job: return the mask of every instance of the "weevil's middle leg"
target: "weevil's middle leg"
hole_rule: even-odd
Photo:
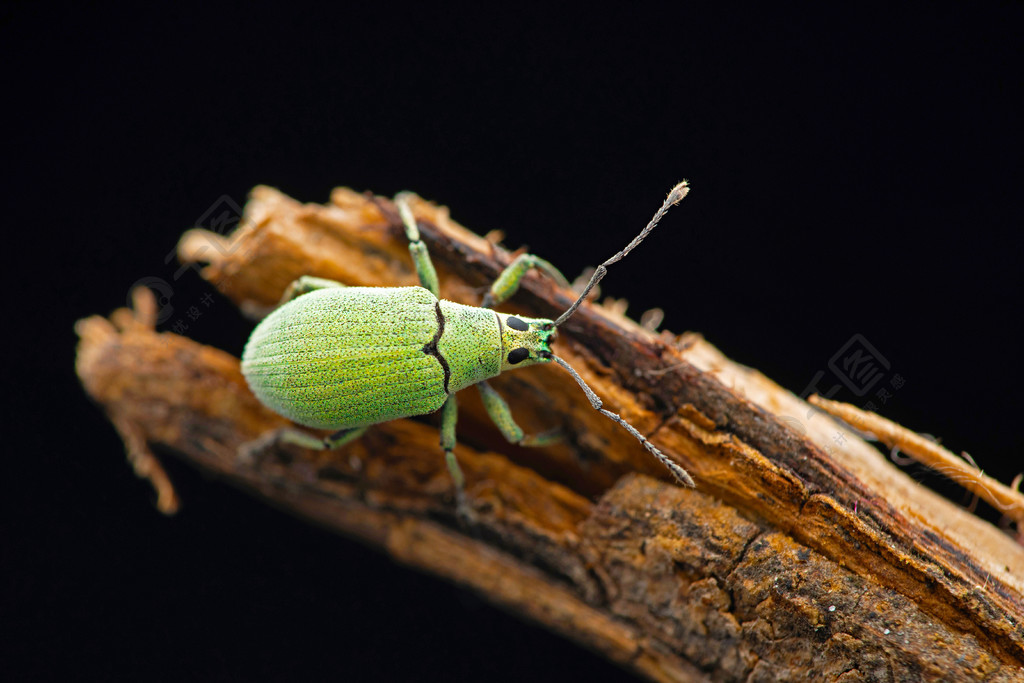
[[[440,445],[444,452],[446,465],[454,484],[456,503],[456,513],[461,523],[468,525],[475,521],[475,516],[469,504],[465,494],[465,478],[454,453],[456,441],[457,403],[454,393],[447,399],[441,410],[441,438]]]
[[[564,439],[564,435],[558,428],[533,435],[527,435],[515,421],[507,403],[485,380],[476,384],[480,394],[485,408],[489,416],[509,443],[525,446],[537,447],[559,442]]]
[[[417,224],[408,203],[411,193],[407,192],[397,194],[394,200],[404,226],[405,232],[409,242],[409,248],[421,285],[436,297],[440,297],[439,288],[439,282],[437,274],[425,244],[421,240]]]
[[[505,268],[492,285],[489,291],[483,298],[482,307],[491,308],[503,302],[515,294],[518,289],[523,278],[530,269],[537,268],[553,278],[561,286],[567,288],[571,285],[560,271],[547,261],[531,254],[520,254]]]

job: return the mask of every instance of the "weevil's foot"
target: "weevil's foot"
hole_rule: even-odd
[[[537,434],[524,436],[518,445],[530,447],[541,447],[553,444],[562,443],[567,440],[565,432],[560,428],[554,428]]]
[[[257,438],[242,444],[238,449],[236,460],[237,464],[244,467],[258,467],[264,463],[266,459],[272,452],[278,443],[280,433],[276,430],[264,434]]]
[[[470,504],[463,489],[458,489],[455,494],[456,500],[456,518],[460,527],[464,530],[468,531],[476,528],[479,523],[479,518],[477,514]]]

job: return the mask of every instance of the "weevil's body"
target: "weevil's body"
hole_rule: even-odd
[[[255,395],[268,407],[299,424],[322,429],[345,430],[433,412],[441,408],[451,394],[512,368],[550,361],[551,321],[515,317],[491,310],[440,300],[423,287],[335,287],[313,290],[279,307],[256,327],[244,351],[241,369]],[[527,349],[530,355],[517,361],[521,353],[508,357],[514,349]]]
[[[486,380],[510,369],[554,361],[570,372],[596,410],[621,425],[672,471],[680,483],[694,485],[688,474],[618,415],[603,408],[601,401],[573,369],[549,349],[558,325],[572,315],[611,265],[619,260],[643,240],[667,209],[687,195],[686,183],[677,184],[647,227],[623,250],[599,266],[583,293],[557,320],[526,318],[500,313],[490,308],[513,295],[527,271],[537,267],[568,288],[568,282],[552,265],[534,255],[520,254],[494,281],[481,308],[440,300],[438,278],[404,193],[395,199],[422,287],[347,287],[341,283],[306,276],[288,286],[282,305],[256,327],[243,353],[242,371],[253,393],[269,408],[301,425],[336,431],[325,439],[293,428],[281,428],[245,446],[250,453],[278,440],[314,449],[333,449],[359,436],[371,425],[441,410],[441,446],[454,481],[461,514],[467,514],[462,475],[454,455],[457,409],[455,393],[476,384],[488,415],[510,443],[541,446],[559,438],[552,432],[529,436],[515,423],[507,404]]]

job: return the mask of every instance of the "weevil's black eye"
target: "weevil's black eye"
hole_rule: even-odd
[[[523,332],[528,331],[529,327],[527,323],[526,323],[520,319],[513,316],[507,318],[506,322],[509,327],[515,330]]]
[[[507,357],[509,364],[515,365],[525,360],[530,356],[529,352],[526,348],[520,347],[511,351]]]

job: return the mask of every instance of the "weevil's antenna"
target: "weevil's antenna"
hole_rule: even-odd
[[[695,487],[695,482],[684,468],[672,461],[635,428],[617,414],[603,408],[603,404],[601,400],[570,365],[558,356],[552,355],[553,360],[567,370],[583,390],[594,409],[610,419],[616,422],[631,434],[653,455],[664,465],[668,468],[680,484],[690,487]]]
[[[574,314],[590,292],[606,274],[608,266],[618,262],[645,239],[671,207],[680,202],[687,194],[689,190],[688,181],[684,180],[671,189],[667,197],[644,229],[622,250],[598,266],[588,284],[575,302],[553,323],[556,328]]]

